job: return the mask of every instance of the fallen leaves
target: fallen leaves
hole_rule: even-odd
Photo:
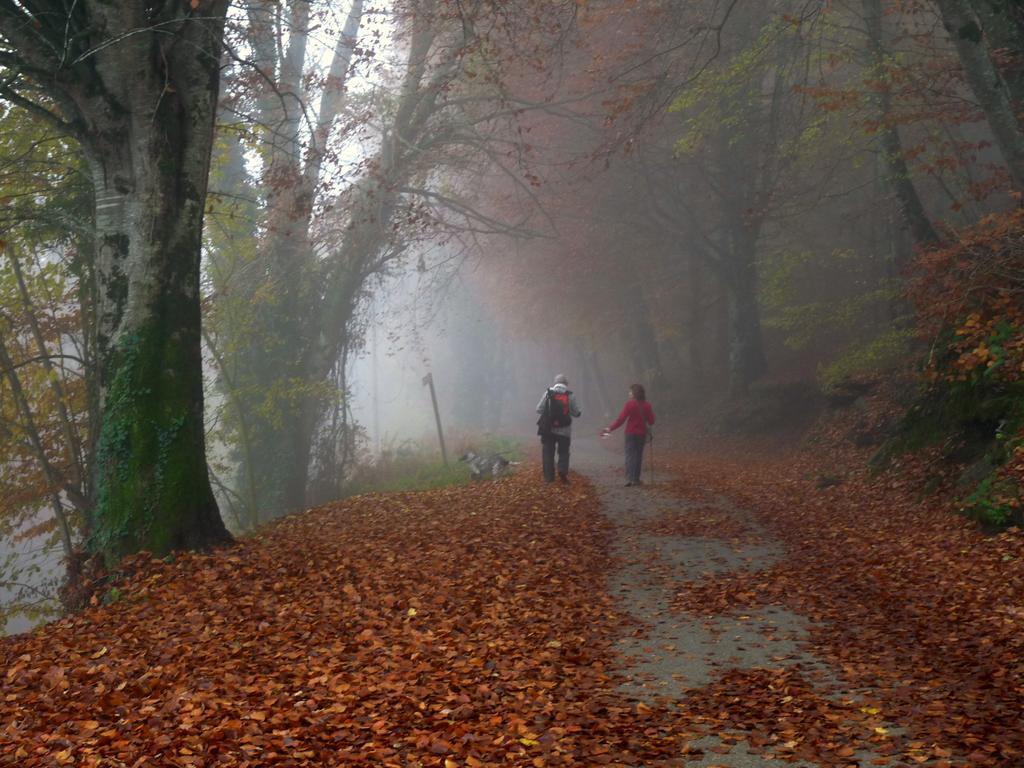
[[[807,466],[762,465],[686,462],[684,480],[671,486],[691,502],[717,485],[756,514],[756,525],[729,522],[719,508],[697,506],[693,519],[668,515],[650,523],[665,535],[716,536],[739,541],[768,530],[788,548],[788,558],[767,569],[718,574],[678,588],[677,606],[700,614],[741,613],[764,603],[784,604],[812,620],[812,646],[859,695],[833,695],[796,668],[730,670],[677,703],[634,702],[616,695],[614,644],[625,624],[606,592],[610,530],[587,483],[550,489],[526,473],[497,483],[411,494],[360,497],[284,519],[255,539],[212,555],[184,555],[172,564],[141,557],[130,563],[121,601],[0,643],[3,688],[0,700],[0,765],[23,766],[432,766],[667,766],[702,755],[690,742],[700,733],[718,739],[710,753],[727,754],[742,739],[756,755],[835,766],[854,765],[863,754],[878,756],[871,764],[1012,766],[1020,764],[1022,740],[1024,544],[1019,532],[986,539],[945,511],[916,505],[903,485],[880,489],[850,475],[841,488],[814,489]]]
[[[593,490],[581,480],[554,490],[525,473],[499,482],[420,493],[363,496],[283,519],[257,537],[212,555],[183,554],[172,564],[141,556],[125,566],[133,575],[120,585],[123,599],[0,643],[4,694],[0,699],[0,765],[291,766],[358,765],[427,766],[656,764],[663,755],[676,755],[686,736],[665,708],[643,712],[611,693],[611,647],[620,623],[605,589],[607,531]]]
[[[639,528],[647,533],[658,536],[674,536],[688,538],[698,538],[721,539],[736,543],[747,542],[756,537],[756,533],[746,522],[718,507],[710,505],[699,505],[666,511],[657,517],[642,524]],[[675,481],[669,481],[668,487],[675,485]]]
[[[675,608],[700,616],[736,615],[767,604],[783,606],[810,619],[810,651],[833,665],[849,690],[868,690],[879,700],[842,714],[845,721],[868,717],[869,737],[912,764],[961,756],[955,765],[1018,766],[1024,761],[1024,733],[1018,717],[1024,709],[1024,618],[1014,609],[1024,598],[1024,537],[1017,529],[989,538],[940,503],[922,503],[913,484],[893,475],[871,478],[853,462],[842,486],[820,489],[811,479],[821,474],[821,460],[809,453],[787,456],[784,461],[744,456],[738,461],[695,459],[676,464],[686,479],[676,490],[715,488],[754,513],[757,523],[786,546],[786,558],[762,570],[732,571],[677,585]],[[749,700],[760,702],[741,723],[771,721],[779,716],[752,680],[734,685],[738,696],[745,685]],[[814,722],[817,706],[794,718],[794,732],[801,732]],[[737,702],[722,708],[728,722],[736,723]],[[907,737],[892,730],[893,722],[908,730]],[[848,757],[842,747],[833,756]]]

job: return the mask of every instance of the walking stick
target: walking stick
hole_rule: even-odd
[[[653,485],[654,483],[654,453],[653,444],[654,438],[653,431],[649,430],[648,433],[650,445],[650,460],[649,464],[650,468],[650,484]]]

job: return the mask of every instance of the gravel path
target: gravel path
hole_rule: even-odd
[[[652,534],[648,524],[668,512],[679,516],[698,506],[708,508],[708,500],[686,500],[665,491],[657,482],[636,488],[624,487],[618,442],[574,441],[573,467],[597,486],[606,515],[616,528],[613,553],[617,566],[610,576],[609,589],[638,623],[638,629],[620,640],[622,692],[641,702],[670,704],[685,701],[689,691],[701,688],[731,670],[794,668],[831,696],[843,696],[832,668],[803,648],[808,626],[804,618],[780,607],[766,607],[748,614],[696,616],[670,610],[670,603],[681,582],[739,569],[762,569],[785,559],[785,551],[747,512],[721,497],[713,498],[711,505],[754,532],[742,541]],[[807,765],[752,755],[742,732],[727,734],[727,741],[711,735],[693,743],[696,755],[679,763],[686,766],[744,768]],[[885,765],[875,754],[858,754],[848,765]]]

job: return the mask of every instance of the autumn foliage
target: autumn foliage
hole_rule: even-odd
[[[609,648],[621,621],[604,589],[606,527],[599,516],[596,495],[581,479],[568,491],[552,493],[531,472],[496,483],[413,494],[361,496],[283,519],[254,538],[212,555],[184,554],[172,563],[140,557],[125,564],[134,573],[105,595],[109,606],[98,606],[0,645],[4,694],[0,701],[0,766],[306,766],[379,764],[392,766],[585,765],[620,763],[678,751],[685,732],[610,693]]]
[[[1019,714],[1024,542],[1018,530],[987,538],[941,505],[919,503],[913,485],[897,474],[881,482],[854,468],[837,488],[814,487],[822,451],[777,460],[692,458],[674,462],[666,488],[682,502],[642,526],[648,536],[725,540],[738,549],[764,539],[777,541],[785,559],[684,581],[667,570],[677,609],[690,617],[740,616],[764,605],[783,605],[808,620],[808,650],[831,669],[831,681],[780,658],[754,669],[720,667],[711,682],[676,698],[637,703],[617,691],[622,668],[615,641],[646,630],[609,595],[606,578],[618,563],[609,553],[613,534],[591,485],[575,475],[570,488],[544,486],[534,470],[501,481],[425,492],[359,496],[281,520],[228,550],[159,561],[143,555],[124,561],[121,577],[85,612],[0,644],[4,674],[0,713],[0,765],[21,766],[459,766],[669,766],[704,758],[696,738],[711,734],[719,741],[707,750],[725,754],[741,739],[755,755],[834,766],[855,765],[858,754],[878,755],[887,764],[1009,767],[1024,754]]]
[[[902,764],[1016,766],[1024,759],[1024,736],[1018,716],[1024,708],[1024,691],[1020,684],[1024,654],[1024,618],[1019,599],[1024,590],[1024,539],[1019,528],[988,538],[936,498],[924,500],[905,471],[875,477],[865,471],[863,462],[850,461],[843,482],[824,490],[814,482],[824,464],[821,448],[774,459],[745,455],[728,461],[692,457],[676,465],[682,476],[672,484],[673,491],[687,500],[724,492],[738,508],[754,512],[752,519],[723,525],[720,511],[696,509],[689,524],[711,538],[734,539],[754,522],[765,536],[783,543],[786,557],[778,562],[677,583],[675,609],[702,616],[747,614],[764,605],[784,606],[809,620],[810,650],[837,671],[833,685],[844,694],[833,700],[798,670],[785,672],[735,671],[694,695],[693,709],[719,713],[718,727],[742,727],[763,742],[783,730],[791,734],[788,754],[830,765],[857,764],[849,747],[868,748]],[[757,692],[788,687],[785,698]]]
[[[949,246],[925,252],[919,257],[911,286],[911,293],[925,332],[945,342],[930,362],[931,377],[950,381],[966,381],[984,377],[1008,383],[1024,379],[1024,306],[1020,299],[1024,286],[1024,208],[1006,214],[987,217],[976,226],[959,234],[959,238]]]
[[[919,316],[922,335],[929,348],[925,374],[925,394],[919,412],[949,427],[951,435],[975,425],[994,436],[995,446],[988,452],[996,471],[983,481],[968,500],[984,516],[998,523],[1021,519],[1021,490],[1024,486],[1024,411],[1020,405],[1024,378],[1024,304],[1020,301],[1024,285],[1024,210],[988,217],[947,246],[920,254],[909,290]]]

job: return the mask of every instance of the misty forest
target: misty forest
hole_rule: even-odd
[[[1011,0],[0,0],[0,636],[0,767],[389,766],[1021,767],[1024,752],[1024,3]]]

